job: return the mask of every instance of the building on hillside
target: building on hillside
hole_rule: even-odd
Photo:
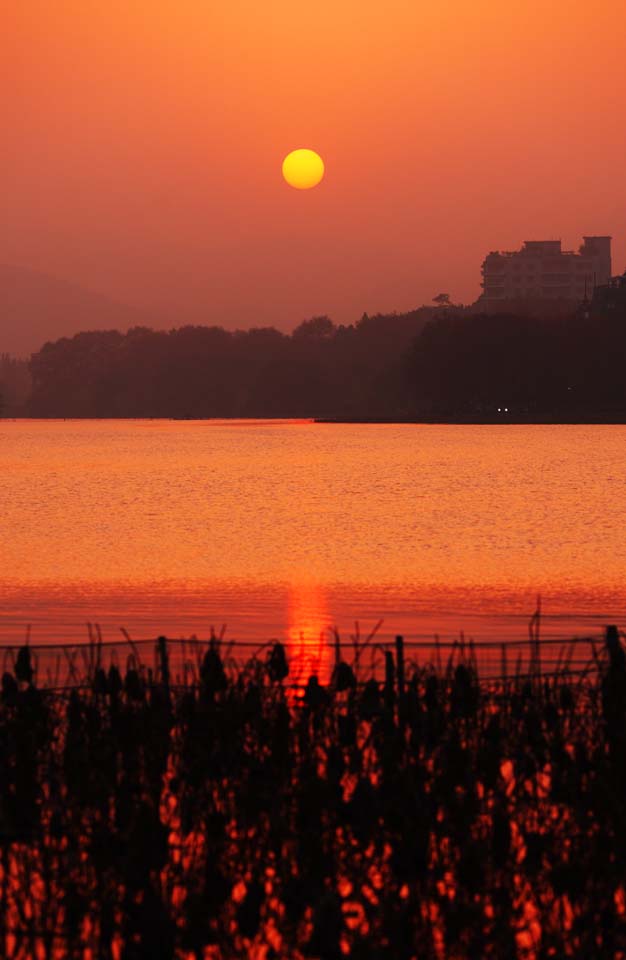
[[[525,241],[521,250],[509,252],[490,252],[482,263],[482,294],[478,301],[481,306],[492,309],[504,306],[507,301],[538,301],[555,300],[578,302],[591,295],[596,286],[607,284],[611,277],[611,236],[586,236],[577,252],[561,250],[561,240]]]

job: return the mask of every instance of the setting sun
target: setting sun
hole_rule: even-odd
[[[324,176],[324,164],[322,159],[315,151],[308,149],[298,149],[289,153],[285,158],[282,165],[283,177],[289,185],[297,189],[309,189],[318,185]]]

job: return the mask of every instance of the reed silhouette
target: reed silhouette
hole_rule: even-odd
[[[389,958],[621,957],[626,949],[626,661],[620,632],[610,627],[588,670],[574,670],[564,655],[557,669],[546,669],[536,625],[526,668],[507,676],[481,675],[473,646],[458,643],[445,663],[412,664],[402,637],[384,651],[383,673],[363,671],[363,651],[355,648],[351,663],[337,640],[332,677],[310,677],[304,688],[293,689],[288,651],[276,642],[245,662],[232,660],[232,649],[218,638],[188,646],[184,663],[165,637],[156,642],[154,664],[147,668],[136,647],[123,666],[96,640],[80,667],[72,660],[72,688],[40,686],[36,652],[26,645],[5,666],[0,695],[0,954],[12,960],[29,957],[166,958]]]

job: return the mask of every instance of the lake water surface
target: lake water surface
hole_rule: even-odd
[[[382,617],[381,637],[401,632],[410,638],[455,637],[463,630],[477,639],[523,637],[538,594],[542,596],[545,634],[596,633],[607,620],[626,624],[626,426],[574,426],[337,425],[270,421],[0,421],[0,643],[20,642],[31,624],[33,643],[86,637],[86,621],[100,623],[106,639],[116,639],[122,626],[135,637],[205,635],[225,624],[228,636],[256,641],[318,633],[331,625],[350,635],[357,619],[364,634]]]

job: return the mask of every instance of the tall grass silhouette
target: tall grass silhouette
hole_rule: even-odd
[[[334,654],[330,674],[293,685],[289,651],[279,642],[252,651],[221,639],[105,645],[95,629],[84,647],[5,649],[0,706],[0,953],[8,958],[301,958],[499,958],[623,956],[626,949],[626,665],[621,635],[612,626],[601,641],[574,642],[557,649],[540,638],[537,620],[524,647],[482,646],[463,641],[426,650],[397,638],[394,644],[377,643],[375,635],[343,644],[336,635],[328,638]]]

